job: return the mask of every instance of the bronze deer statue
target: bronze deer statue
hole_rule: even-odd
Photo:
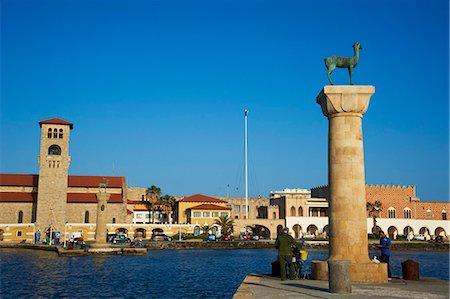
[[[353,68],[357,65],[359,58],[359,49],[363,49],[361,43],[357,42],[352,46],[354,49],[354,56],[350,58],[351,57],[333,56],[328,56],[328,57],[324,59],[326,67],[327,67],[327,76],[331,85],[334,85],[332,81],[330,76],[336,67],[339,68],[347,68],[349,72],[350,80],[350,85],[353,85],[352,78],[352,74]]]

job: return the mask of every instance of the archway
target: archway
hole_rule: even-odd
[[[412,227],[408,226],[406,226],[403,231],[403,235],[406,236],[411,233],[414,234],[414,229],[413,231]]]
[[[435,236],[444,236],[446,235],[446,231],[441,227],[437,227],[435,230]]]
[[[327,225],[325,225],[323,229],[323,231],[326,235],[327,237],[329,234],[329,226]]]
[[[128,229],[124,228],[118,228],[115,230],[116,234],[126,234],[128,233]]]
[[[283,226],[282,225],[278,225],[277,228],[277,235],[281,233],[283,229]]]
[[[373,233],[371,234],[376,234],[378,235],[381,230],[381,226],[380,228],[377,224],[377,226],[373,226],[371,232]]]
[[[307,231],[308,233],[314,235],[315,237],[316,233],[316,232],[318,232],[318,230],[317,226],[312,224],[313,225],[309,225],[307,229]]]
[[[163,229],[159,228],[156,228],[152,230],[152,235],[159,234],[159,233],[163,233],[164,232]]]
[[[193,232],[195,236],[201,235],[200,234],[200,230],[201,232],[200,226],[196,225],[194,228]]]
[[[302,229],[300,225],[299,224],[295,224],[293,227],[294,235],[295,233],[295,238],[298,239],[300,238],[300,234],[302,231]]]
[[[398,231],[396,227],[394,226],[390,226],[388,229],[388,234],[389,238],[393,240],[397,239]]]
[[[260,225],[255,225],[253,232],[259,236],[260,238],[265,239],[270,239],[270,231],[267,227]]]
[[[215,224],[214,226],[210,227],[211,232],[213,235],[217,235],[218,231],[218,228]]]
[[[426,227],[421,227],[419,231],[419,234],[424,234],[424,235],[428,234],[429,236],[430,232],[429,229]]]
[[[303,216],[303,209],[304,208],[300,207],[298,209],[298,216]]]
[[[146,237],[146,230],[142,228],[138,228],[135,230],[134,237],[136,238],[140,238],[145,239]]]

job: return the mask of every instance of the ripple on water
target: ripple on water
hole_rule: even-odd
[[[131,298],[230,298],[248,273],[271,273],[271,264],[276,258],[276,251],[271,249],[252,250],[248,249],[238,250],[150,250],[146,256],[104,256],[58,257],[55,252],[2,249],[0,253],[0,264],[2,280],[1,298],[29,297],[62,298],[100,298],[104,297]],[[407,259],[417,260],[421,265],[421,275],[425,277],[436,277],[448,281],[448,252],[427,252],[423,251],[405,252],[394,252],[391,260],[393,275],[401,275],[401,262]],[[326,259],[328,252],[324,250],[309,250],[309,259]]]

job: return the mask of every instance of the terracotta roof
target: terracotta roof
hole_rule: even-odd
[[[116,177],[106,176],[78,176],[70,175],[68,179],[68,187],[97,187],[98,189],[98,184],[101,183],[105,183],[105,182],[104,178],[109,180],[108,187],[111,188],[122,188],[122,183],[123,177],[115,176]]]
[[[65,125],[69,125],[71,130],[72,128],[73,130],[73,124],[64,120],[57,118],[51,118],[53,119],[43,120],[39,122],[40,127],[42,127],[42,124],[54,124]]]
[[[145,204],[149,202],[147,201],[139,201],[131,200],[127,200],[127,204]]]
[[[194,210],[232,210],[229,208],[212,204],[202,204],[197,206],[189,208],[189,209]]]
[[[0,202],[36,202],[37,200],[37,193],[33,192],[34,193],[26,192],[0,192]]]
[[[98,176],[81,176],[69,175],[68,180],[68,187],[94,187],[98,188],[98,183],[104,183],[105,181],[103,178],[109,179],[108,187],[113,188],[122,188],[122,182],[124,179],[124,177]],[[38,187],[38,182],[39,176],[31,174],[0,174],[0,186],[17,186]]]
[[[178,202],[205,202],[210,203],[208,202],[222,203],[226,203],[228,202],[219,199],[207,196],[200,194],[196,194],[188,197],[185,197]]]
[[[37,187],[38,185],[38,175],[28,174],[0,174],[0,186],[18,186]]]
[[[67,203],[97,203],[96,193],[67,193]],[[110,198],[107,203],[123,203],[123,198],[122,194],[111,194]]]

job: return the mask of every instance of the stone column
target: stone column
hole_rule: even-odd
[[[329,231],[330,249],[329,260],[336,261],[351,260],[352,281],[370,282],[377,282],[382,275],[375,277],[366,277],[364,273],[359,274],[354,272],[369,271],[370,265],[376,265],[369,260],[368,253],[367,219],[366,206],[364,156],[362,126],[362,118],[368,108],[371,95],[375,92],[374,86],[325,86],[317,97],[317,103],[321,106],[323,114],[329,119],[328,177],[329,183]],[[387,274],[383,281],[387,279]]]
[[[107,221],[106,217],[107,203],[111,195],[107,193],[96,193],[98,205],[97,203],[97,217],[96,222],[95,243],[91,243],[91,248],[109,248],[110,244],[107,241],[107,226],[106,228]]]

